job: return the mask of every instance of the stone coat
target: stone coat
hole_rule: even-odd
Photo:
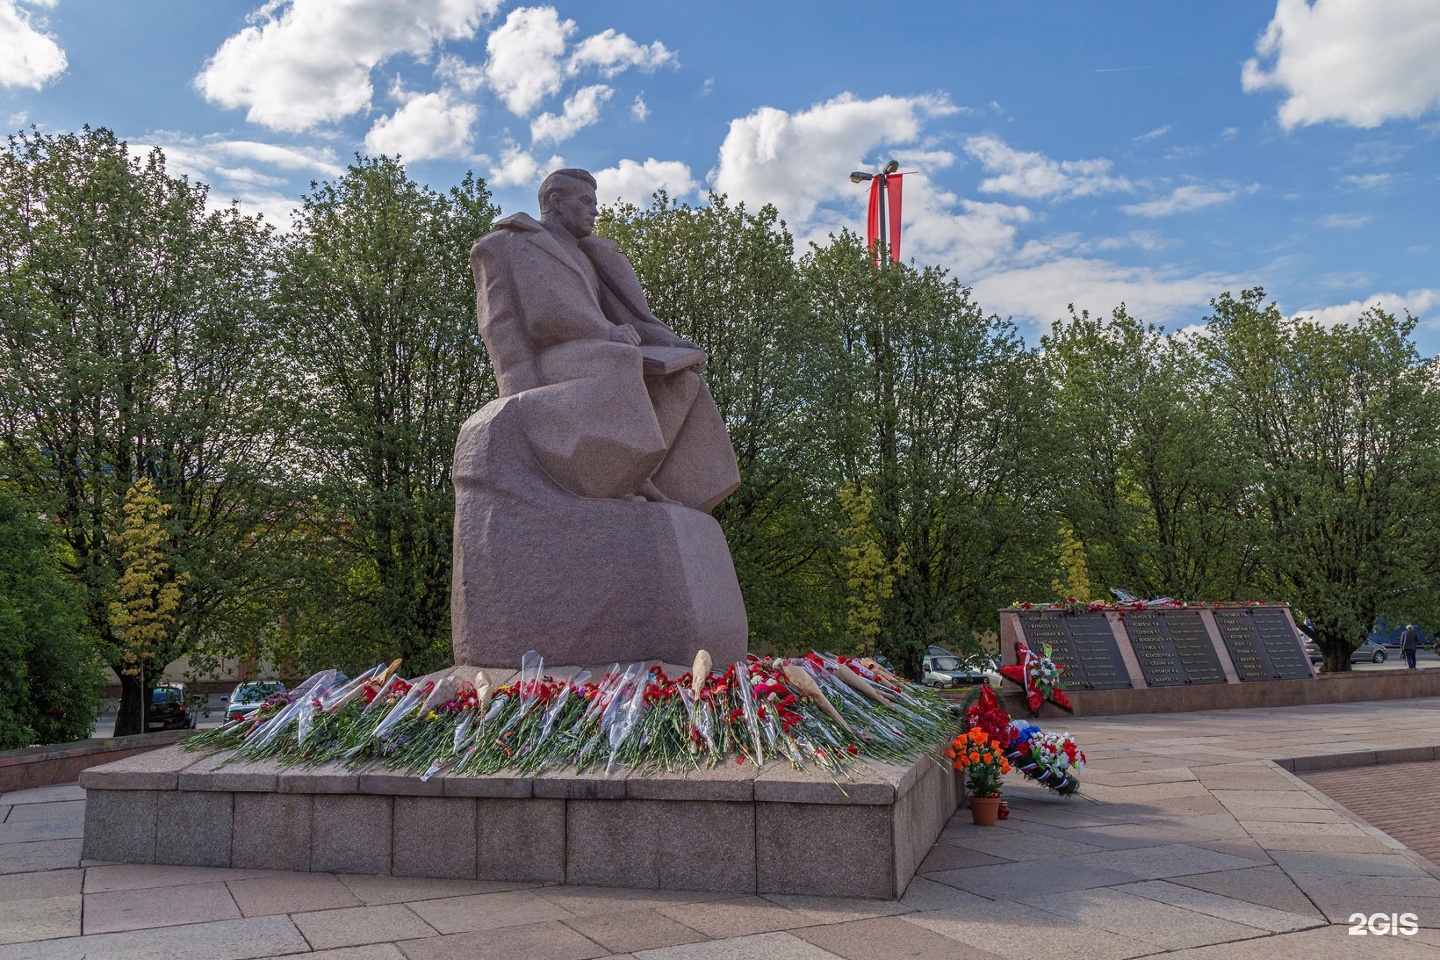
[[[496,371],[501,397],[518,397],[524,432],[534,455],[550,479],[575,496],[618,499],[633,494],[648,478],[666,497],[707,512],[739,486],[738,468],[724,423],[702,379],[693,367],[663,376],[644,376],[642,348],[610,339],[616,325],[633,324],[644,345],[671,346],[685,343],[650,312],[632,266],[613,242],[591,235],[580,242],[581,258],[530,216],[520,213],[502,220],[471,249],[481,333]]]

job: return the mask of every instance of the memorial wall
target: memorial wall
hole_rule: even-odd
[[[1312,678],[1316,676],[1287,604],[1256,606],[1198,606],[1072,611],[1068,608],[1008,609],[1000,611],[1002,650],[1005,664],[1015,663],[1014,641],[1023,640],[1037,653],[1049,647],[1051,659],[1064,670],[1062,685],[1066,691],[1138,689]]]

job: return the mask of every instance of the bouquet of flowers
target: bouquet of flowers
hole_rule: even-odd
[[[854,757],[865,756],[888,761],[906,760],[951,737],[956,723],[947,702],[929,690],[898,680],[872,662],[812,653],[802,658],[747,658],[717,673],[702,650],[692,671],[672,680],[660,667],[637,663],[622,671],[618,663],[596,681],[586,672],[564,681],[547,675],[538,653],[527,654],[514,681],[493,687],[482,670],[472,683],[448,671],[409,681],[397,675],[398,661],[385,670],[378,666],[348,683],[331,670],[322,672],[248,717],[186,741],[187,749],[232,750],[232,757],[308,765],[339,760],[353,769],[373,763],[425,779],[449,768],[457,775],[484,775],[507,769],[526,774],[569,764],[583,771],[622,766],[675,770],[693,768],[733,756],[738,763],[780,758],[798,766],[814,763],[838,778]]]
[[[953,760],[954,767],[963,773],[967,791],[974,797],[990,797],[1000,795],[1002,776],[1010,772],[1011,766],[1005,755],[1003,745],[982,728],[976,727],[955,738],[945,755]]]
[[[1073,705],[1058,683],[1064,670],[1053,662],[1051,649],[1048,645],[1043,648],[1043,655],[1037,654],[1023,641],[1016,641],[1015,647],[1018,664],[1000,667],[1001,675],[1024,688],[1031,714],[1037,717],[1044,702],[1048,701],[1067,712],[1073,712]]]
[[[1005,751],[1006,758],[1023,774],[1063,796],[1078,792],[1080,785],[1077,774],[1084,768],[1085,756],[1068,733],[1046,733],[1034,724],[1022,720],[1011,723],[1011,739]]]

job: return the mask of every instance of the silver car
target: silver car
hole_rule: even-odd
[[[239,684],[228,699],[225,710],[226,720],[242,719],[257,709],[271,696],[282,694],[287,690],[284,684],[277,681],[250,681]]]

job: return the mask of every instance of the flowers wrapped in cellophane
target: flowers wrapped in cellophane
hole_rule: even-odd
[[[311,765],[339,760],[353,769],[371,764],[424,779],[443,771],[453,775],[483,775],[505,771],[530,774],[563,766],[606,773],[618,767],[678,771],[727,762],[762,764],[776,759],[797,766],[815,765],[838,777],[859,757],[902,763],[951,738],[958,723],[947,701],[927,689],[895,678],[872,662],[812,653],[802,658],[748,658],[715,671],[703,650],[691,672],[672,678],[659,666],[617,664],[596,679],[583,672],[565,679],[549,676],[538,654],[527,654],[513,680],[494,686],[483,671],[472,680],[450,671],[407,682],[391,667],[377,667],[348,682],[328,670],[265,704],[251,716],[186,740],[187,749],[230,750],[236,759],[272,758],[283,764]]]

